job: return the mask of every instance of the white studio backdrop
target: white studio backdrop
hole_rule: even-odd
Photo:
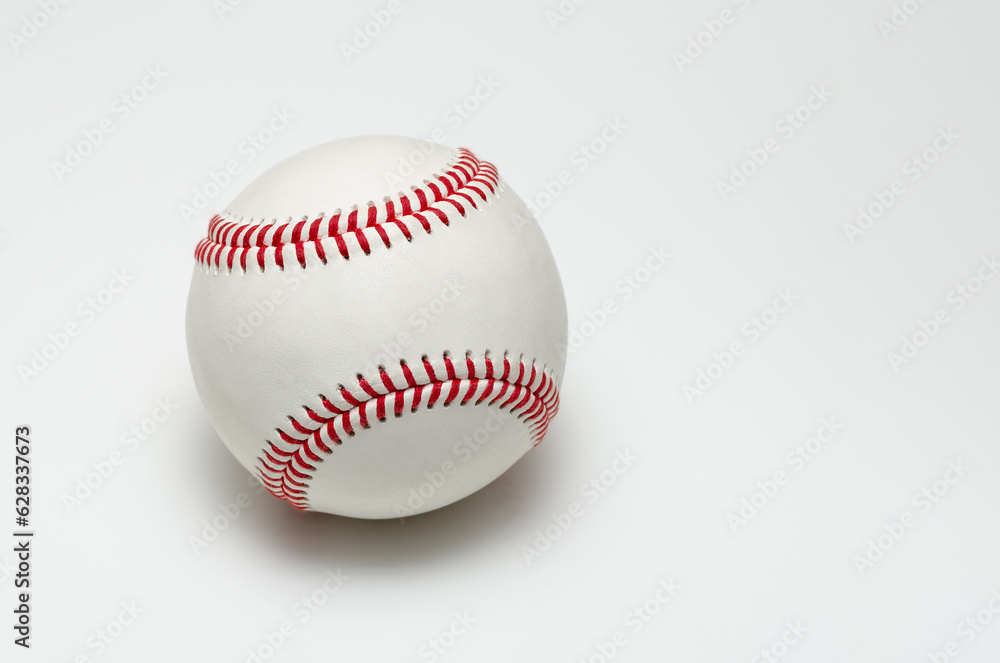
[[[0,555],[5,661],[585,661],[994,662],[1000,660],[1000,459],[997,434],[1000,301],[997,160],[1000,149],[1000,5],[986,0],[799,2],[789,0],[472,2],[411,0],[338,3],[208,0],[167,3],[15,1],[0,12],[3,140],[0,252],[4,299],[2,404],[3,547]],[[452,507],[403,521],[365,521],[296,512],[261,491],[218,440],[198,399],[187,363],[183,316],[195,249],[211,215],[272,164],[305,148],[342,137],[380,133],[435,139],[490,159],[516,192],[534,205],[560,269],[568,301],[571,345],[559,413],[544,442],[492,485]],[[16,644],[15,457],[17,426],[31,427],[31,649]]]

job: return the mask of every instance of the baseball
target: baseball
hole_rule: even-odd
[[[494,166],[470,152],[407,138],[374,136],[334,141],[297,154],[266,171],[209,221],[207,235],[197,246],[186,321],[188,351],[197,389],[216,432],[242,465],[259,478],[270,493],[299,509],[373,519],[411,516],[453,503],[491,483],[541,440],[557,410],[566,352],[567,321],[564,295],[555,262],[539,226],[521,199],[503,182]]]

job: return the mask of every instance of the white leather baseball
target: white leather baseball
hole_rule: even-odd
[[[333,141],[293,156],[261,175],[210,223],[208,236],[198,246],[187,311],[187,341],[194,379],[215,429],[236,458],[276,496],[299,508],[365,518],[391,518],[429,511],[461,499],[496,479],[542,438],[556,409],[564,364],[567,325],[564,297],[556,267],[542,232],[521,200],[499,178],[494,167],[467,152],[398,137],[376,136]]]

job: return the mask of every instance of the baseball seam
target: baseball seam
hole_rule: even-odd
[[[433,361],[425,354],[415,370],[403,360],[390,371],[380,365],[378,379],[369,381],[362,374],[357,374],[357,386],[351,389],[339,384],[331,399],[321,394],[313,407],[304,404],[302,415],[288,417],[290,432],[277,427],[278,441],[267,440],[257,459],[257,474],[269,492],[300,510],[311,509],[307,494],[312,473],[344,438],[354,436],[356,428],[369,429],[373,421],[384,422],[390,413],[399,419],[408,409],[412,414],[421,407],[448,406],[457,401],[459,405],[497,404],[500,410],[506,409],[529,426],[533,447],[540,443],[558,409],[559,393],[554,377],[547,368],[523,357],[513,360],[506,351],[501,361],[495,361],[490,352],[475,358],[469,350],[463,361],[455,361],[447,351]]]
[[[409,192],[385,197],[382,203],[370,202],[362,209],[355,205],[346,212],[339,209],[328,215],[303,216],[299,221],[244,223],[242,218],[233,220],[230,215],[215,215],[209,223],[208,236],[199,242],[195,251],[196,261],[208,271],[232,273],[236,269],[246,274],[254,265],[260,273],[269,268],[283,269],[294,262],[304,269],[312,257],[325,265],[334,252],[346,260],[357,254],[370,255],[373,243],[381,242],[387,249],[402,239],[412,243],[415,232],[432,233],[434,225],[450,226],[455,214],[466,217],[468,207],[479,209],[479,204],[489,204],[503,187],[496,169],[491,163],[479,160],[469,149],[458,149],[455,160],[444,173],[425,180],[421,186],[412,186]]]

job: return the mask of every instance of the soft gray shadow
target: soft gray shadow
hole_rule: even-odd
[[[537,449],[529,452],[501,477],[475,494],[441,509],[405,519],[365,520],[296,510],[265,492],[256,494],[247,482],[247,473],[226,448],[206,420],[195,445],[204,457],[196,466],[202,469],[191,479],[214,487],[206,491],[206,501],[232,499],[237,486],[251,494],[254,502],[239,519],[239,528],[250,528],[253,544],[299,562],[323,564],[348,568],[383,567],[410,567],[423,564],[439,564],[446,558],[464,556],[481,547],[507,547],[516,556],[520,543],[528,540],[529,532],[524,531],[523,517],[537,510],[547,473],[553,468],[551,463],[541,462]],[[542,445],[564,448],[556,429],[551,429]]]

